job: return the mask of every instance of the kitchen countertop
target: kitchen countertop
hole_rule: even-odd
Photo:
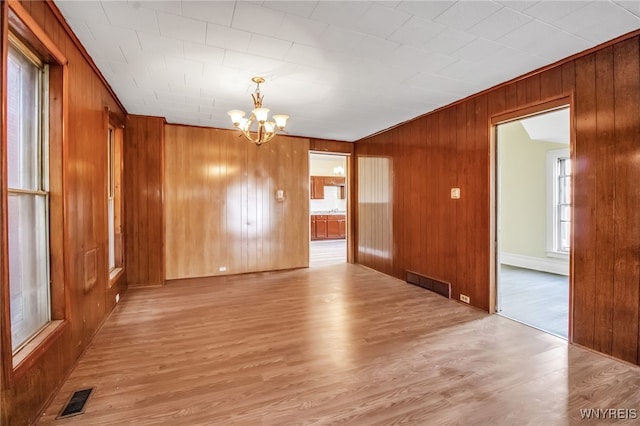
[[[313,215],[346,215],[346,211],[336,211],[322,210],[320,211],[311,211],[310,214]]]

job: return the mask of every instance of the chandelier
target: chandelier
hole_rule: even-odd
[[[252,95],[254,104],[254,108],[251,115],[248,119],[244,118],[246,112],[239,110],[234,110],[228,111],[228,115],[230,116],[234,126],[241,131],[244,136],[250,141],[259,146],[264,143],[270,141],[275,135],[284,130],[287,119],[290,117],[286,115],[273,115],[273,121],[268,121],[268,114],[270,110],[262,107],[263,96],[260,91],[260,84],[266,80],[262,77],[253,77],[252,80],[256,85],[255,91]],[[253,123],[258,127],[252,130]]]

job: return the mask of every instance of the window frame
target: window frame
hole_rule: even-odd
[[[570,251],[570,247],[567,251],[559,249],[560,229],[559,198],[559,161],[563,159],[571,161],[570,151],[567,147],[566,149],[560,149],[547,151],[546,155],[547,199],[546,253],[548,257],[564,259],[569,259]],[[572,174],[569,174],[570,179]]]
[[[7,158],[7,99],[3,96],[2,113],[1,118],[2,122],[0,166],[0,251],[3,255],[0,265],[0,302],[2,319],[0,325],[2,381],[9,388],[15,380],[35,365],[38,360],[63,334],[69,325],[66,316],[65,271],[67,267],[64,254],[66,233],[64,187],[66,177],[63,165],[66,161],[68,109],[68,61],[64,55],[17,0],[9,0],[2,3],[2,93],[6,93],[7,85],[7,65],[9,32],[27,46],[41,61],[49,65],[48,122],[48,148],[49,152],[48,165],[53,174],[49,174],[49,208],[50,294],[51,321],[28,343],[14,355],[12,350],[8,260],[8,226],[7,209],[8,205]]]
[[[107,132],[107,161],[106,165],[107,179],[106,197],[107,219],[107,270],[109,274],[108,284],[110,288],[117,283],[120,278],[124,273],[125,268],[124,255],[124,206],[123,177],[124,169],[123,165],[124,147],[124,137],[123,130],[124,126],[120,118],[107,108],[105,108],[105,120]],[[111,237],[109,227],[109,199],[113,196],[114,204],[114,248],[115,266],[111,267],[109,258],[110,242]]]
[[[48,90],[49,80],[48,65],[40,60],[31,49],[10,32],[9,37],[9,45],[7,51],[7,58],[11,53],[11,49],[23,56],[25,60],[32,64],[38,74],[36,81],[37,103],[36,107],[37,115],[34,120],[37,124],[36,135],[36,144],[37,158],[35,170],[32,171],[35,184],[33,188],[19,187],[11,187],[7,181],[7,197],[27,197],[44,202],[44,208],[42,212],[37,212],[38,216],[44,215],[44,228],[41,232],[45,234],[42,242],[44,250],[43,277],[47,295],[47,322],[41,325],[37,331],[14,349],[12,344],[12,353],[14,357],[34,340],[41,331],[46,328],[51,320],[50,267],[50,239],[49,206],[50,197],[49,188],[49,162],[48,123],[49,119],[48,98]],[[11,324],[12,336],[13,334],[13,324]]]

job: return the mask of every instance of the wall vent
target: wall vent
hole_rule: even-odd
[[[429,277],[410,271],[406,271],[406,282],[407,282],[434,292],[448,298],[452,297],[451,296],[451,284],[447,282],[442,281]]]

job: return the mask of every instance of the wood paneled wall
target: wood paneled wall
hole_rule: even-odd
[[[113,293],[125,291],[124,278],[110,289],[107,256],[107,152],[107,134],[105,108],[121,116],[125,116],[119,104],[76,46],[49,3],[37,1],[22,1],[21,5],[68,60],[69,85],[65,100],[68,104],[67,137],[56,142],[56,149],[62,149],[64,161],[60,168],[51,169],[51,173],[60,173],[64,176],[63,187],[52,190],[52,197],[60,197],[64,206],[63,235],[65,259],[60,259],[53,253],[54,261],[64,265],[64,317],[68,323],[63,331],[29,368],[20,375],[1,382],[2,403],[0,425],[21,425],[33,423],[39,416],[44,405],[66,376],[114,305]],[[95,284],[85,288],[85,258],[88,252],[91,257],[95,252]],[[6,38],[7,26],[3,15],[2,37]],[[2,51],[3,62],[6,61],[6,51]],[[12,363],[5,356],[1,362]],[[7,7],[3,1],[3,11]]]
[[[165,277],[164,238],[164,199],[164,164],[165,118],[137,116],[129,116],[125,127],[124,160],[125,216],[125,263],[127,270],[127,283],[131,286],[163,286]]]
[[[259,147],[247,141],[234,131],[175,125],[167,125],[165,129],[165,185],[166,279],[174,279],[304,267],[308,267],[309,234],[308,139],[279,136]],[[284,202],[276,202],[275,195],[278,189],[284,190]]]
[[[573,342],[640,365],[639,309],[640,299],[640,185],[640,96],[639,38],[637,33],[600,48],[411,121],[356,143],[356,156],[389,158],[393,165],[393,249],[391,262],[358,251],[356,260],[365,265],[403,279],[405,270],[412,270],[452,283],[452,297],[458,299],[461,292],[471,297],[471,304],[484,310],[490,310],[491,177],[490,117],[566,95],[573,96],[574,172],[573,303]],[[371,191],[382,190],[380,181],[360,181],[358,186]],[[358,226],[359,241],[372,240],[371,235],[361,235],[377,231]],[[461,187],[461,200],[450,200],[451,187]]]
[[[354,143],[341,141],[320,139],[310,139],[310,145],[309,149],[312,151],[336,153],[353,154],[355,145]]]

